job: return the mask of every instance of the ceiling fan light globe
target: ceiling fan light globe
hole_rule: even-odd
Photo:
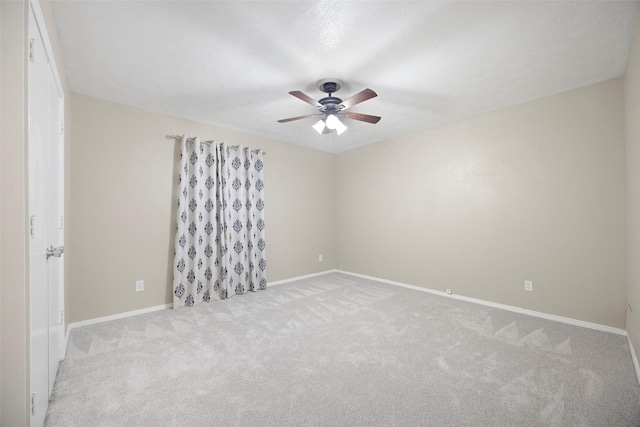
[[[345,125],[340,121],[338,121],[338,124],[335,129],[337,133],[337,135],[340,135],[346,131],[348,127]]]
[[[322,134],[324,130],[325,126],[325,124],[323,120],[319,120],[317,123],[312,126],[315,131],[319,134]]]
[[[335,115],[331,114],[326,118],[326,127],[332,130],[336,129],[339,126],[343,124],[341,122]]]

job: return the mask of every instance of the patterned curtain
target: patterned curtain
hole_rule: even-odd
[[[225,299],[234,295],[267,288],[266,272],[264,204],[263,151],[230,146],[225,143],[206,142],[184,136],[181,142],[181,167],[179,178],[178,216],[176,234],[174,272],[174,308],[189,306],[214,299]]]

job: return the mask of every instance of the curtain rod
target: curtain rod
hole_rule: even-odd
[[[166,135],[165,137],[166,139],[181,140],[183,136],[179,135]],[[239,145],[231,145],[228,147],[233,148],[239,148]],[[212,143],[216,141],[210,140],[206,141],[202,141],[202,142],[207,143]],[[189,140],[187,141],[194,141],[196,137],[191,137],[187,139]],[[264,156],[268,153],[266,152],[262,150],[262,152]],[[257,149],[251,151],[257,152],[261,150]]]

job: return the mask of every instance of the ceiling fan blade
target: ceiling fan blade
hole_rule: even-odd
[[[306,102],[316,107],[322,107],[322,105],[318,102],[312,98],[300,91],[292,91],[288,93],[300,99],[305,102]]]
[[[372,90],[367,88],[344,101],[340,104],[344,110],[352,106],[377,96],[376,92]]]
[[[279,123],[285,123],[297,120],[306,119],[304,118],[318,117],[323,115],[321,114],[314,114],[310,115],[306,115],[294,117],[278,120]]]
[[[381,117],[377,116],[370,115],[351,112],[344,112],[340,113],[342,114],[348,118],[355,120],[362,121],[374,124],[379,122],[381,119]]]

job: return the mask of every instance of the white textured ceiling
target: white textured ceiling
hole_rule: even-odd
[[[483,2],[379,1],[125,1],[54,1],[53,9],[72,91],[153,111],[331,152],[338,152],[621,76],[625,70],[630,44],[640,10],[640,2]],[[312,129],[313,119],[281,124],[278,119],[314,113],[316,109],[287,93],[299,89],[317,100],[323,96],[315,82],[332,76],[344,81],[344,87],[334,95],[345,99],[367,87],[377,91],[378,97],[352,107],[349,111],[382,116],[382,120],[376,125],[346,120],[349,130],[340,136],[317,135]]]

